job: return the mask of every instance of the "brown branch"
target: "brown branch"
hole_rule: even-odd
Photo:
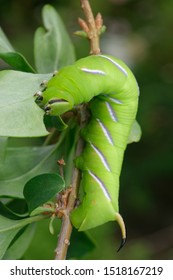
[[[56,255],[55,256],[55,260],[62,260],[66,259],[67,250],[70,243],[70,238],[72,231],[72,225],[70,221],[70,213],[74,208],[79,188],[81,176],[80,171],[76,168],[74,168],[72,182],[71,186],[71,190],[68,196],[67,204],[66,208],[62,211],[63,215],[62,216],[62,222],[61,229],[59,234],[57,246],[55,250]],[[90,5],[88,0],[81,0],[81,6],[84,12],[86,19],[86,21],[79,19],[79,23],[83,31],[81,32],[85,32],[90,42],[90,53],[95,55],[100,53],[99,38],[103,24],[102,18],[100,14],[97,15],[95,19],[94,18]],[[81,105],[79,108],[78,113],[80,116],[80,126],[81,128],[85,126],[88,120],[88,113],[87,109],[85,105]],[[78,156],[82,153],[84,144],[83,138],[78,140],[76,151],[76,156]]]
[[[70,244],[70,238],[72,231],[72,225],[70,221],[70,213],[74,208],[77,196],[80,183],[81,176],[80,175],[80,171],[76,168],[74,168],[72,180],[71,190],[70,191],[67,202],[67,207],[63,210],[62,221],[61,230],[59,235],[57,247],[55,250],[56,256],[55,254],[55,259],[58,260],[62,260],[66,259],[66,255],[67,253],[68,247]],[[87,121],[88,117],[86,109],[84,109],[85,105],[79,107],[79,109],[78,113],[80,113],[80,126],[81,128],[86,125],[85,124]],[[77,144],[76,153],[76,157],[80,155],[82,153],[83,149],[84,143],[83,139],[80,138]]]
[[[79,24],[83,31],[85,35],[83,36],[88,38],[90,42],[90,54],[95,55],[100,54],[101,50],[100,49],[100,34],[102,33],[103,23],[102,17],[100,13],[97,14],[95,19],[94,17],[88,0],[81,0],[81,6],[83,10],[84,14],[86,18],[86,21],[80,18],[78,20]],[[83,34],[79,32],[76,32],[76,34],[81,35]]]

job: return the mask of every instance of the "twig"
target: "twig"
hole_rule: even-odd
[[[61,230],[59,235],[57,247],[55,251],[56,255],[55,256],[55,260],[65,260],[66,258],[68,247],[70,244],[70,238],[72,231],[72,225],[70,221],[70,212],[73,210],[77,196],[77,192],[80,181],[80,173],[78,169],[76,168],[74,168],[73,176],[72,181],[71,191],[69,195],[67,208],[63,211],[62,221]],[[83,149],[83,142],[80,138],[80,141],[78,142],[76,154],[81,154],[81,153]]]
[[[79,24],[83,31],[82,30],[83,34],[79,31],[74,33],[88,38],[90,42],[90,54],[91,54],[95,55],[100,54],[101,50],[100,49],[100,35],[104,30],[103,21],[102,17],[100,13],[97,14],[95,18],[94,17],[88,0],[81,0],[81,6],[85,15],[86,19],[86,21],[80,18],[78,20]]]
[[[76,168],[74,168],[72,181],[71,190],[68,197],[67,206],[63,212],[61,230],[59,235],[57,247],[55,251],[56,255],[55,256],[55,260],[62,260],[66,259],[66,255],[67,253],[68,247],[70,244],[70,238],[72,231],[72,225],[70,221],[70,213],[74,208],[77,196],[78,190],[80,183],[80,171]],[[86,109],[82,109],[85,105],[79,107],[80,117],[80,125],[81,129],[84,126],[87,121],[88,117],[86,113]],[[84,143],[83,139],[80,138],[77,144],[76,153],[76,157],[80,155],[82,153],[83,149]]]
[[[71,186],[71,190],[69,194],[66,208],[63,211],[62,222],[61,229],[59,234],[57,248],[56,246],[55,253],[56,253],[55,258],[57,260],[62,260],[66,259],[67,250],[70,243],[70,238],[72,231],[72,225],[70,221],[70,213],[74,208],[77,196],[80,183],[81,176],[80,171],[76,168],[74,168],[72,182]],[[88,0],[81,0],[81,6],[84,12],[86,19],[86,21],[79,19],[79,23],[81,27],[86,34],[90,42],[90,54],[95,54],[95,55],[100,53],[99,40],[99,36],[101,32],[103,25],[102,17],[99,13],[94,20],[94,17]],[[88,113],[85,105],[80,105],[78,112],[80,115],[80,127],[85,126],[88,120]],[[83,152],[84,141],[80,138],[78,141],[76,151],[76,156],[78,156]]]

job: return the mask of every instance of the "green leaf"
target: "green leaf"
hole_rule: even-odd
[[[28,181],[24,187],[24,196],[28,205],[29,212],[31,213],[33,210],[42,205],[51,199],[59,192],[65,187],[65,183],[63,179],[59,174],[55,173],[45,173],[47,174],[42,174],[35,177]]]
[[[20,235],[16,240],[7,250],[3,258],[5,260],[14,260],[19,259],[23,256],[25,252],[28,248],[33,238],[35,231],[35,224],[30,224],[32,225],[27,226],[23,233],[21,234]]]
[[[0,58],[2,59],[14,69],[25,72],[29,72],[34,73],[35,71],[32,67],[27,61],[25,57],[21,54],[17,52],[0,52]]]
[[[3,163],[3,162],[5,158],[6,149],[8,138],[9,137],[7,137],[3,136],[5,137],[0,137],[0,164]]]
[[[138,142],[140,140],[142,133],[141,128],[137,121],[135,120],[132,126],[128,139],[128,144],[135,142]]]
[[[49,75],[41,75],[21,72],[17,71],[10,70],[0,71],[0,96],[1,100],[0,111],[0,136],[23,137],[35,137],[47,135],[48,133],[44,126],[43,119],[44,111],[38,107],[39,106],[35,103],[33,95],[37,91],[42,80],[49,78]]]
[[[29,224],[42,220],[48,217],[41,215],[18,220],[15,220],[9,219],[1,215],[0,216],[0,259],[2,259],[7,249],[12,241],[22,228]]]
[[[46,212],[46,214],[53,214],[55,211],[55,206],[53,202],[51,201],[47,202],[48,205],[40,206],[34,209],[30,214],[30,216],[40,215],[41,214]]]
[[[57,241],[57,235],[59,234],[61,227],[61,223],[60,219],[55,218],[55,234],[51,235],[49,231],[49,227],[50,219],[45,219],[37,224],[36,231],[31,244],[23,257],[24,260],[42,260],[47,259],[45,260],[50,260],[54,259],[54,252]]]
[[[58,157],[57,150],[58,145],[53,145],[42,147],[29,147],[13,148],[11,147],[7,149],[6,156],[4,164],[0,166],[0,196],[6,196],[23,198],[23,188],[25,183],[33,177],[39,174],[46,172],[51,172],[57,169],[56,161]]]
[[[6,155],[5,159],[4,164],[0,165],[0,196],[4,196],[13,197],[23,198],[23,188],[27,181],[36,176],[43,173],[49,173],[56,172],[58,168],[57,165],[57,160],[63,157],[65,161],[66,165],[64,170],[64,174],[66,185],[70,184],[72,173],[73,162],[75,151],[75,146],[77,138],[79,132],[79,128],[75,125],[73,128],[72,125],[62,132],[57,144],[47,146],[39,147],[7,147]]]
[[[52,215],[50,219],[49,228],[50,233],[53,235],[55,234],[55,232],[54,228],[53,223],[55,219],[55,214],[54,216]]]
[[[0,27],[0,58],[15,69],[18,70],[26,72],[34,72],[36,71],[32,68],[23,55],[15,51],[14,49],[8,40],[2,29]]]
[[[46,218],[48,217],[42,215],[26,218],[21,219],[21,218],[17,220],[17,216],[13,214],[12,216],[16,219],[10,219],[2,215],[0,215],[0,260],[3,257],[8,247],[12,241],[22,228],[29,224],[37,222]]]
[[[44,219],[48,217],[42,215],[30,217],[18,220],[15,220],[9,219],[1,215],[0,216],[0,233],[4,232],[8,232],[9,231],[14,230],[25,227],[27,225]]]
[[[21,230],[19,229],[15,229],[17,230],[11,230],[7,232],[1,232],[0,235],[0,259],[2,259],[5,253],[11,242],[19,231]]]
[[[67,127],[67,125],[60,116],[54,116],[44,115],[44,122],[47,128],[48,127],[53,127],[57,129],[58,131],[62,131],[66,129]]]
[[[26,217],[27,214],[19,214],[14,212],[1,202],[0,203],[0,214],[8,218],[13,219],[17,219],[15,220],[22,218],[22,217]]]
[[[60,17],[56,11],[53,7],[49,5],[45,5],[42,11],[43,20],[44,28],[40,27],[36,30],[34,42],[34,47],[35,61],[36,67],[39,73],[49,73],[61,68],[65,66],[74,63],[75,59],[74,49],[68,34],[64,25]]]

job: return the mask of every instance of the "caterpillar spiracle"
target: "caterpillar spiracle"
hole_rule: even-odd
[[[89,122],[82,132],[82,136],[85,141],[85,147],[83,153],[76,161],[76,165],[82,172],[81,188],[84,194],[80,205],[72,211],[71,216],[72,224],[80,231],[84,231],[110,221],[118,221],[122,232],[122,242],[119,249],[124,245],[126,238],[126,232],[125,225],[119,211],[118,201],[119,191],[119,179],[125,150],[127,145],[127,141],[132,125],[135,121],[138,105],[139,89],[135,78],[131,71],[121,60],[109,55],[102,54],[89,56],[76,61],[73,65],[67,66],[62,69],[49,80],[44,90],[36,94],[36,103],[48,114],[58,116],[70,110],[75,106],[82,103],[89,102],[89,106],[91,114],[91,118]]]

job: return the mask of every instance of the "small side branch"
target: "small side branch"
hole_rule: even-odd
[[[103,21],[102,17],[100,13],[97,14],[95,18],[94,17],[88,0],[81,0],[81,6],[83,10],[86,20],[84,20],[80,18],[78,20],[80,26],[82,30],[83,31],[78,31],[74,33],[77,35],[82,36],[88,38],[88,39],[90,42],[90,54],[95,55],[99,54],[101,53],[100,46],[100,34],[104,32],[105,28],[105,26],[103,26]]]

